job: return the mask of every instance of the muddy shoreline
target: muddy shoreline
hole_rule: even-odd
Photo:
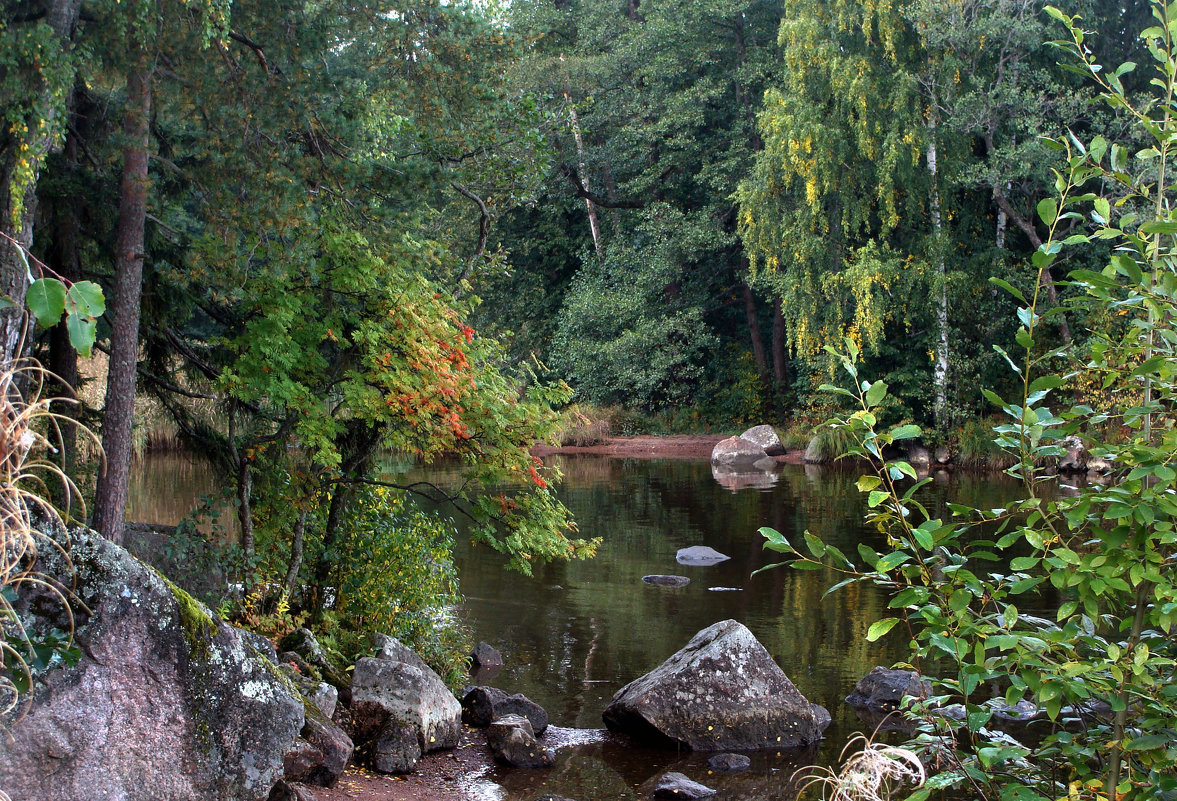
[[[608,439],[601,443],[587,446],[568,446],[556,447],[539,443],[531,449],[533,455],[542,457],[555,454],[570,455],[584,454],[607,456],[617,458],[708,460],[716,444],[731,435],[715,434],[687,435],[617,437]],[[780,463],[800,464],[803,451],[795,450],[774,458]]]

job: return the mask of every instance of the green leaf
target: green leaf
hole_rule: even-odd
[[[897,427],[890,432],[890,435],[893,440],[903,440],[918,437],[922,432],[919,426],[912,424],[908,424]]]
[[[858,478],[856,486],[860,492],[868,492],[875,489],[882,483],[882,479],[877,476],[871,475],[863,475]]]
[[[875,407],[881,402],[886,395],[887,390],[887,386],[882,380],[871,383],[865,394],[865,402],[868,407]]]
[[[1058,207],[1057,202],[1053,197],[1048,197],[1041,200],[1037,205],[1037,212],[1040,218],[1048,227],[1053,224],[1057,218]]]
[[[882,503],[890,497],[889,493],[884,491],[874,490],[870,492],[868,499],[868,507],[873,508]]]
[[[912,532],[916,542],[919,546],[925,550],[932,550],[934,546],[933,534],[929,531],[925,530],[921,528],[917,528]]]
[[[91,350],[96,338],[96,320],[84,318],[72,313],[66,320],[67,328],[71,345],[82,358],[90,358]]]
[[[873,643],[890,631],[896,624],[900,622],[898,618],[888,618],[874,622],[869,628],[866,635],[866,640]]]
[[[999,278],[991,277],[988,281],[1000,287],[1012,295],[1017,299],[1023,303],[1028,303],[1028,302],[1023,293],[1018,289],[1008,282]]]
[[[882,557],[876,566],[876,570],[881,573],[886,573],[910,559],[910,554],[902,552],[893,552]]]
[[[859,580],[856,576],[851,578],[845,579],[826,589],[822,596],[823,599],[844,587]]]
[[[80,281],[71,285],[67,293],[67,302],[71,303],[76,309],[77,314],[94,318],[102,316],[107,311],[103,291],[98,284],[88,281]]]
[[[57,323],[65,312],[66,288],[62,282],[53,278],[42,278],[33,282],[29,287],[26,298],[29,308],[42,326],[49,327]]]
[[[1132,740],[1125,746],[1125,751],[1138,751],[1155,749],[1164,747],[1170,743],[1171,739],[1169,736],[1160,734],[1153,734],[1139,737]]]

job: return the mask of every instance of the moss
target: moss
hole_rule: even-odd
[[[210,642],[215,635],[218,627],[213,617],[201,603],[188,593],[176,585],[156,570],[157,575],[172,593],[176,600],[182,629],[192,658],[207,659],[211,656]]]
[[[246,646],[250,651],[255,659],[281,684],[295,697],[303,699],[305,706],[306,700],[301,690],[289,675],[288,675],[264,653],[251,644],[247,642]]]

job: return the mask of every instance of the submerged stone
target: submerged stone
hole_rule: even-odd
[[[642,581],[651,585],[676,588],[686,586],[690,584],[690,578],[682,576],[670,575],[655,575],[642,576]]]

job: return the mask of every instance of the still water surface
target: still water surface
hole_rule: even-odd
[[[797,544],[806,529],[852,555],[858,541],[882,548],[881,535],[863,526],[863,496],[855,489],[856,471],[785,465],[774,487],[733,492],[716,481],[707,462],[615,459],[579,456],[554,458],[566,475],[560,494],[577,519],[582,536],[603,538],[598,556],[590,561],[540,566],[530,578],[506,572],[498,553],[460,541],[456,557],[466,600],[464,614],[474,635],[502,651],[506,667],[489,682],[510,692],[522,692],[544,707],[556,727],[601,728],[601,712],[618,688],[658,666],[702,628],[729,617],[746,624],[807,698],[828,708],[834,721],[816,750],[754,755],[753,771],[733,777],[708,774],[705,756],[637,748],[605,737],[559,751],[556,767],[541,771],[495,770],[470,782],[472,793],[489,801],[528,801],[550,793],[584,801],[649,798],[653,782],[666,770],[676,770],[719,790],[718,801],[786,800],[796,797],[790,776],[800,764],[832,764],[849,735],[868,728],[842,700],[873,666],[901,660],[905,652],[897,639],[866,643],[866,629],[885,615],[886,596],[872,586],[850,586],[822,600],[825,589],[839,579],[831,572],[778,569],[752,576],[753,571],[778,559],[763,547],[758,528],[771,525]],[[179,457],[156,457],[139,470],[141,494],[132,500],[131,518],[167,523],[184,501],[212,488],[210,480]],[[998,506],[1017,489],[1003,475],[941,473],[927,491],[932,509],[949,499],[982,507]],[[732,559],[707,568],[676,564],[676,550],[693,545],[709,545]],[[640,579],[647,574],[674,574],[691,578],[689,586],[672,589],[645,584]],[[438,468],[433,477],[445,483],[445,469]],[[168,498],[168,512],[157,506],[161,497]]]

